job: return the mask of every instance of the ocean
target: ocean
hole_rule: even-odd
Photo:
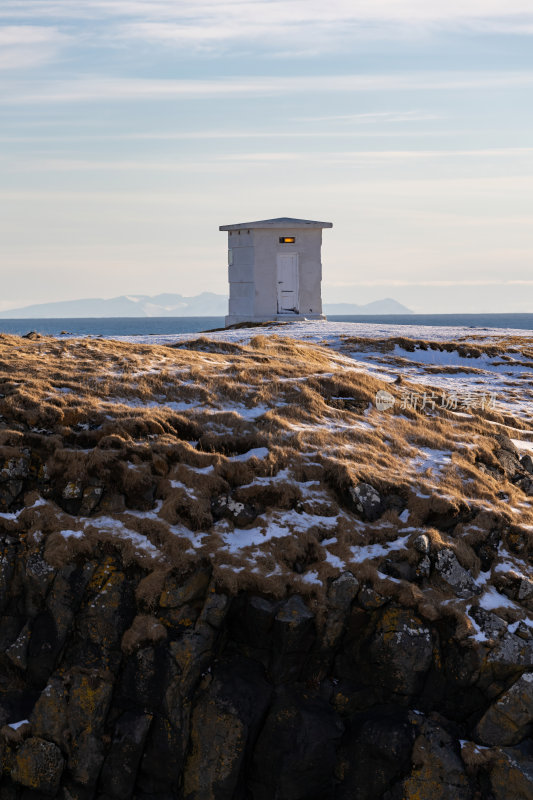
[[[68,333],[72,335],[100,335],[104,336],[165,335],[202,332],[224,327],[224,317],[141,317],[139,318],[80,318],[58,319],[0,319],[0,332],[19,335],[34,331],[42,334],[57,335]],[[533,313],[511,314],[476,314],[386,315],[328,316],[328,320],[335,322],[354,322],[401,325],[468,327],[475,329],[494,328],[512,328],[533,331]]]

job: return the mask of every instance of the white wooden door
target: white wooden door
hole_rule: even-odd
[[[279,254],[277,257],[277,291],[278,313],[299,313],[298,304],[298,254]]]

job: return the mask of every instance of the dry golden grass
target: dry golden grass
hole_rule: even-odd
[[[398,336],[379,339],[367,337],[343,337],[343,349],[362,350],[377,350],[385,353],[394,350],[395,346],[412,353],[416,350],[457,352],[462,357],[475,359],[483,354],[493,357],[500,356],[505,357],[509,353],[521,355],[528,366],[533,358],[533,337],[517,337],[506,335],[499,336],[497,342],[490,338],[484,341],[485,337],[481,334],[472,334],[466,341],[459,338],[452,341],[435,341],[424,339],[407,338]],[[474,361],[472,366],[476,366]]]
[[[528,435],[531,427],[510,411],[478,410],[467,418],[439,408],[431,413],[401,406],[402,385],[384,381],[327,347],[259,333],[246,344],[232,344],[203,337],[171,348],[91,339],[61,341],[48,337],[32,340],[0,335],[0,469],[9,471],[20,458],[27,460],[26,488],[0,516],[2,526],[25,536],[29,548],[42,548],[46,559],[56,567],[78,558],[118,552],[124,564],[138,564],[146,573],[136,592],[145,611],[153,611],[168,572],[189,573],[204,562],[212,566],[214,584],[233,593],[246,588],[281,596],[293,590],[324,601],[328,583],[345,569],[430,619],[444,597],[429,582],[391,581],[379,571],[386,561],[415,568],[421,558],[413,543],[420,531],[427,533],[433,555],[446,546],[475,578],[481,569],[477,552],[492,530],[530,542],[533,525],[531,498],[505,476],[498,461],[495,434],[501,430]],[[481,354],[504,358],[510,347],[530,364],[533,350],[528,341],[439,343],[399,338],[383,341],[345,338],[342,351],[375,350],[386,356],[397,344],[406,351],[441,348],[475,360]],[[364,521],[350,497],[350,488],[362,481],[378,490],[384,503],[379,520]],[[213,501],[225,497],[254,510],[242,523],[215,515]],[[151,617],[141,617],[123,646],[129,649],[153,636]],[[377,390],[389,390],[397,400],[394,410],[379,413],[374,403]],[[468,636],[469,624],[461,608],[455,612]],[[423,393],[428,387],[410,382],[410,391]],[[390,544],[404,536],[406,545],[397,551]],[[95,488],[102,494],[92,503]]]

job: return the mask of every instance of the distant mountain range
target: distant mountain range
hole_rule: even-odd
[[[228,301],[227,296],[209,292],[205,292],[195,296],[187,297],[177,294],[160,294],[155,296],[137,295],[126,295],[109,299],[93,298],[32,305],[0,312],[0,319],[86,318],[139,317],[214,317],[227,315]],[[398,314],[409,314],[414,312],[392,299],[387,298],[364,305],[359,305],[348,303],[324,303],[324,313],[332,315],[349,315],[368,314],[375,315]]]
[[[351,303],[323,303],[324,313],[334,316],[337,315],[366,315],[413,314],[414,312],[395,300],[390,298],[379,300],[363,305],[358,305]]]
[[[178,294],[160,294],[155,296],[137,295],[126,295],[109,299],[95,298],[32,305],[0,312],[0,318],[36,318],[101,318],[124,317],[179,317],[222,316],[227,315],[228,300],[226,296],[208,292],[188,298]]]

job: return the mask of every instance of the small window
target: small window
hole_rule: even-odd
[[[282,244],[291,244],[295,243],[295,237],[280,237],[279,239],[279,243]]]
[[[233,265],[233,251],[234,250],[230,249],[228,251],[228,265],[231,266]]]

